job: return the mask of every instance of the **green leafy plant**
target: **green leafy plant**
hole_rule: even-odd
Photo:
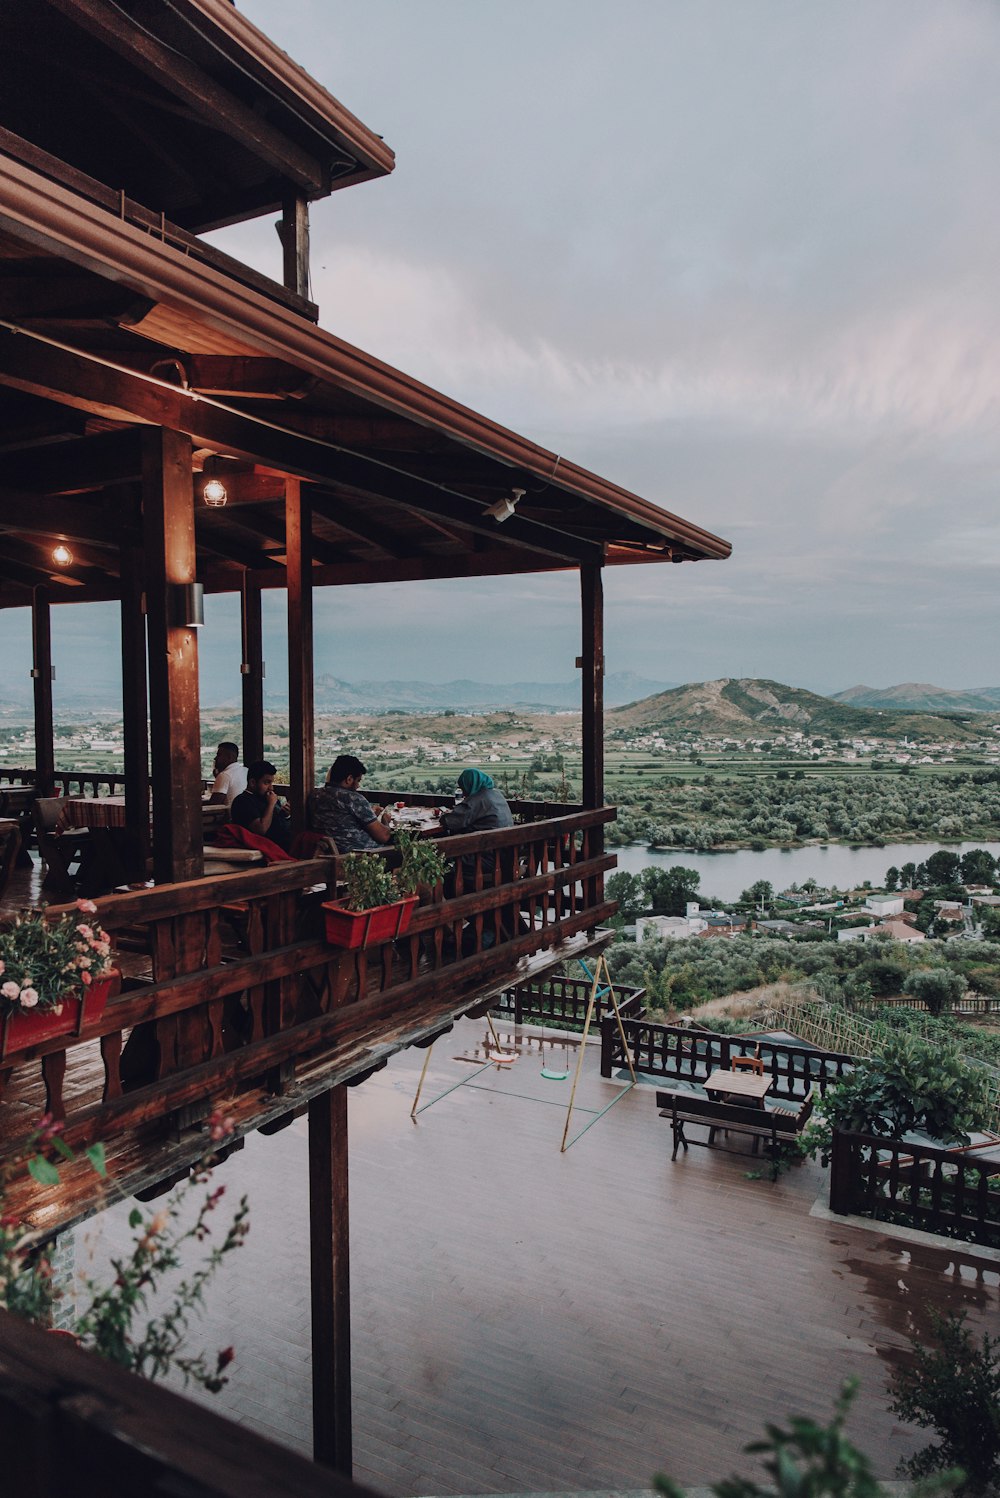
[[[401,897],[395,878],[382,857],[376,853],[358,853],[346,856],[344,860],[344,877],[346,888],[345,905],[348,910],[358,912],[392,903]]]
[[[59,1010],[67,999],[79,998],[92,981],[106,976],[111,971],[110,940],[98,923],[81,918],[94,915],[97,908],[91,901],[79,900],[76,907],[77,912],[49,922],[42,912],[34,912],[15,921],[0,933],[0,1012],[26,1013],[32,1010]]]
[[[395,834],[394,842],[401,855],[401,862],[395,873],[395,879],[399,892],[404,895],[416,894],[421,886],[436,887],[444,878],[450,867],[433,841],[422,837],[408,830],[400,830]]]
[[[874,1475],[870,1460],[843,1435],[843,1425],[857,1390],[857,1380],[847,1380],[835,1405],[834,1417],[828,1425],[820,1425],[808,1418],[791,1417],[786,1429],[772,1423],[765,1426],[767,1438],[744,1447],[747,1454],[764,1456],[763,1466],[774,1482],[771,1486],[762,1485],[752,1479],[735,1475],[712,1486],[716,1498],[884,1498],[884,1492]],[[656,1490],[666,1498],[684,1498],[683,1488],[660,1473],[653,1479]]]
[[[962,1144],[969,1143],[969,1131],[979,1126],[987,1103],[984,1077],[969,1067],[956,1047],[928,1044],[903,1034],[888,1040],[880,1056],[859,1062],[853,1071],[829,1090],[818,1106],[818,1120],[804,1132],[802,1143],[806,1152],[829,1154],[833,1129],[897,1139],[914,1130],[921,1130],[932,1138]]]
[[[978,1342],[966,1326],[966,1313],[943,1315],[931,1310],[930,1315],[936,1346],[913,1345],[913,1364],[894,1373],[892,1412],[926,1429],[936,1430],[941,1439],[900,1464],[900,1470],[917,1479],[957,1466],[964,1470],[958,1493],[970,1495],[1000,1494],[1000,1340],[984,1334]]]

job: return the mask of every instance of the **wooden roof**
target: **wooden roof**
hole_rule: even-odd
[[[26,603],[33,585],[50,584],[54,601],[119,597],[121,549],[141,542],[142,428],[161,425],[191,436],[197,488],[210,471],[223,478],[230,498],[224,510],[197,505],[198,576],[210,591],[237,589],[248,573],[264,587],[285,584],[284,480],[305,479],[312,512],[314,582],[321,584],[513,573],[597,563],[724,558],[728,543],[519,436],[314,326],[316,307],[200,241],[190,230],[268,207],[275,140],[264,132],[244,139],[242,110],[254,109],[314,161],[327,160],[335,138],[354,157],[341,182],[391,168],[391,152],[223,0],[144,0],[132,26],[114,0],[10,0],[0,30],[17,44],[0,52],[0,530],[6,533],[0,567],[0,607]],[[68,111],[13,81],[43,41],[64,56],[70,27],[78,29],[83,72],[66,62],[66,101],[108,74],[103,124],[73,138]],[[124,140],[116,159],[109,119],[136,109],[135,141],[151,130],[163,149],[143,147],[133,175]],[[486,511],[516,489],[525,491],[515,514],[501,525]],[[282,180],[308,195],[292,151],[281,165]],[[150,91],[149,69],[172,47],[172,72]],[[56,568],[50,555],[55,537],[72,546],[73,565]],[[205,117],[219,90],[227,92],[218,127]],[[221,209],[220,172],[233,187]],[[91,39],[102,69],[90,72]],[[330,171],[314,191],[330,190]],[[182,155],[192,172],[175,172]]]
[[[310,199],[393,170],[394,157],[387,146],[225,0],[4,0],[0,31],[0,112],[5,128],[109,188],[127,194],[186,230],[200,232],[279,208],[291,189]]]

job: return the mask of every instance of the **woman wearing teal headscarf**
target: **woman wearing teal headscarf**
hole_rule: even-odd
[[[448,835],[513,827],[513,818],[506,799],[496,787],[491,777],[477,768],[466,768],[458,776],[458,785],[464,798],[458,806],[441,814],[441,824]],[[462,859],[463,886],[467,892],[474,888],[475,872],[475,858],[467,857]],[[484,879],[493,880],[495,857],[491,851],[480,856]]]
[[[495,789],[495,784],[491,777],[484,772],[476,768],[467,768],[460,773],[457,784],[465,797],[470,797],[484,790]]]

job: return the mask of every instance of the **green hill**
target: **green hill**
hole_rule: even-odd
[[[975,713],[937,714],[850,707],[820,695],[769,680],[724,678],[716,681],[689,684],[610,711],[606,714],[608,730],[635,729],[741,738],[762,737],[788,731],[837,738],[881,738],[899,740],[905,737],[916,742],[962,742],[983,737],[983,719]]]

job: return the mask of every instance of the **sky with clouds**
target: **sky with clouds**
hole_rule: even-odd
[[[398,165],[389,179],[352,188],[313,208],[313,289],[325,327],[593,470],[733,541],[732,560],[691,566],[609,569],[606,580],[608,668],[673,682],[731,675],[766,676],[820,690],[917,679],[952,686],[1000,684],[994,653],[1000,537],[1000,192],[1000,7],[984,0],[531,0],[240,0],[241,9],[394,148]],[[323,592],[317,608],[318,668],[343,676],[568,680],[580,644],[576,579],[556,576]],[[222,603],[201,635],[207,701],[238,695],[238,631]],[[277,236],[263,221],[218,236],[230,250],[280,276]],[[90,628],[58,623],[55,643],[68,660]],[[280,619],[272,616],[268,653],[280,678]]]

